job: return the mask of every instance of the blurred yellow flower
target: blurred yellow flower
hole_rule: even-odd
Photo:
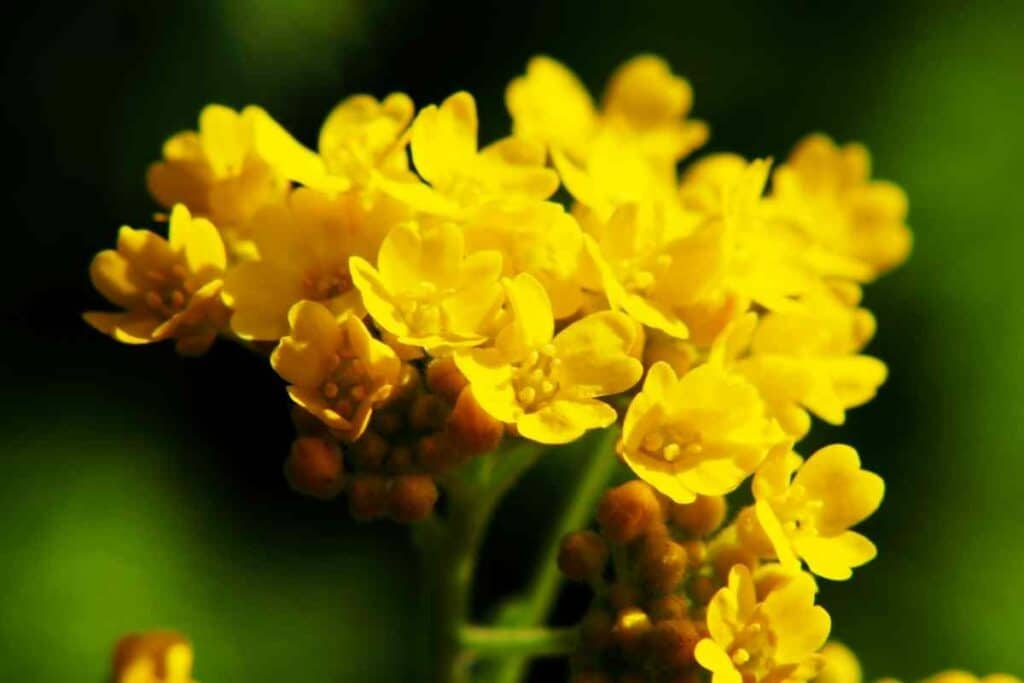
[[[619,449],[620,454],[638,476],[678,503],[691,503],[699,495],[720,495],[732,491],[757,468],[772,447],[783,441],[785,437],[778,425],[766,415],[764,404],[755,387],[739,375],[712,364],[702,365],[679,378],[668,363],[658,361],[649,369],[642,390],[633,400],[626,414]]]
[[[500,310],[503,294],[499,279],[502,268],[501,253],[489,250],[466,254],[464,236],[460,227],[448,222],[427,221],[416,224],[402,224],[391,230],[380,247],[376,268],[364,258],[355,255],[350,261],[352,279],[362,296],[365,306],[377,325],[402,343],[432,349],[480,344],[487,340],[488,332]]]
[[[830,617],[823,608],[814,604],[816,587],[812,577],[801,572],[771,587],[765,595],[759,596],[749,569],[743,564],[732,567],[727,584],[714,595],[707,609],[707,624],[709,636],[698,643],[695,654],[698,663],[712,673],[712,683],[753,683],[783,681],[787,683],[809,680],[817,669],[815,654],[825,643],[831,627]]]
[[[150,231],[123,227],[119,232],[116,250],[103,250],[95,256],[90,267],[90,274],[94,287],[112,303],[126,310],[122,312],[87,312],[84,319],[96,329],[123,343],[144,344],[175,338],[178,353],[193,355],[205,352],[225,325],[229,313],[221,302],[222,277],[226,262],[225,248],[215,227],[206,219],[192,217],[184,205],[175,205],[171,213],[167,240]]]
[[[1008,674],[1000,673],[995,673],[980,677],[965,671],[959,670],[950,670],[935,674],[924,680],[923,683],[1022,683],[1019,677]]]
[[[389,397],[401,374],[401,362],[389,345],[373,338],[359,317],[349,315],[339,322],[333,312],[322,304],[311,301],[301,301],[293,306],[288,314],[291,335],[283,337],[271,356],[271,365],[289,384],[288,393],[295,402],[320,419],[338,435],[350,441],[358,439],[366,428],[374,407]]]
[[[307,187],[293,190],[287,202],[264,208],[251,220],[249,230],[257,255],[230,268],[225,276],[224,299],[234,310],[230,326],[239,337],[249,340],[277,340],[288,332],[287,314],[292,305],[304,299],[322,302],[337,316],[364,314],[360,295],[353,285],[348,260],[353,256],[373,258],[389,229],[407,216],[405,208],[384,196],[370,197],[355,190],[332,197]]]
[[[257,152],[253,139],[253,121],[265,114],[257,107],[249,107],[240,112],[221,105],[210,104],[200,112],[198,130],[182,132],[170,138],[163,147],[163,160],[151,165],[146,176],[150,192],[161,205],[170,208],[179,203],[185,204],[193,215],[209,218],[223,233],[230,247],[242,249],[246,237],[243,224],[261,207],[281,201],[290,186],[286,177],[280,173]]]
[[[814,679],[815,683],[862,683],[862,672],[860,664],[854,653],[847,646],[835,641],[829,641],[820,652],[821,660],[821,667],[819,673]]]
[[[878,508],[884,494],[884,482],[878,475],[861,469],[857,452],[847,445],[831,445],[818,450],[805,462],[789,449],[774,451],[756,473],[752,487],[756,502],[756,518],[770,540],[780,561],[785,567],[798,568],[801,558],[815,575],[834,580],[846,580],[852,575],[852,568],[860,566],[874,558],[877,552],[873,542],[849,529],[864,520]]]
[[[630,354],[637,332],[636,325],[623,314],[609,311],[591,314],[573,323],[555,335],[551,305],[543,286],[527,273],[504,282],[513,320],[497,337],[494,347],[457,351],[455,357],[458,368],[468,379],[475,398],[487,412],[500,421],[515,425],[520,435],[542,443],[567,443],[580,437],[586,430],[609,426],[616,418],[616,410],[596,398],[625,391],[637,382],[642,374],[642,364]]]
[[[903,262],[911,249],[911,233],[906,225],[907,201],[905,193],[892,183],[870,179],[870,158],[863,145],[851,144],[839,147],[826,136],[815,133],[800,141],[786,162],[776,170],[773,180],[772,197],[783,217],[812,240],[845,261],[848,275],[860,281],[870,280]]]
[[[114,683],[194,683],[192,678],[193,654],[191,647],[183,637],[173,632],[152,631],[123,637],[117,644],[114,655]]]

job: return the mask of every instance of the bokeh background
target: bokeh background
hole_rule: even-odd
[[[2,260],[2,410],[0,414],[0,681],[103,681],[112,643],[125,631],[166,626],[186,631],[198,646],[197,676],[204,681],[416,681],[416,653],[425,633],[412,553],[401,527],[351,524],[341,506],[308,501],[289,492],[279,470],[291,437],[284,391],[263,361],[226,345],[199,360],[182,361],[167,347],[121,348],[82,325],[79,311],[102,304],[87,282],[91,254],[111,244],[119,224],[147,225],[152,210],[142,175],[169,133],[193,126],[201,105],[260,103],[308,142],[329,108],[348,93],[406,90],[423,104],[465,87],[477,95],[487,137],[507,127],[502,88],[539,51],[566,60],[595,91],[618,62],[642,50],[661,54],[694,83],[697,115],[714,127],[710,149],[782,157],[804,132],[819,130],[869,143],[878,176],[896,180],[908,190],[917,244],[910,264],[867,291],[881,329],[870,350],[891,363],[891,378],[874,404],[854,412],[846,427],[814,437],[848,439],[889,483],[884,507],[866,527],[882,554],[847,583],[825,585],[822,598],[834,616],[834,634],[858,650],[869,675],[913,678],[950,666],[1024,673],[1024,186],[1024,3],[1010,0],[825,3],[702,3],[481,2],[464,6],[433,1],[197,0],[188,2],[24,3],[4,25]],[[530,548],[575,464],[547,460],[507,502],[488,546],[479,593],[480,608],[523,582]],[[558,617],[571,620],[582,596],[569,593]],[[536,680],[559,680],[558,664],[534,671]]]

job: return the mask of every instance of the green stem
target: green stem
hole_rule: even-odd
[[[588,461],[567,498],[565,506],[558,520],[551,528],[551,532],[540,554],[534,576],[522,597],[509,601],[500,613],[498,624],[509,627],[536,627],[548,618],[562,581],[557,565],[557,558],[561,540],[565,534],[586,527],[592,517],[598,500],[618,466],[618,461],[614,454],[614,447],[619,433],[617,427],[611,427],[601,432],[590,447],[591,453]],[[523,655],[508,657],[494,668],[490,679],[495,683],[515,683],[521,679],[528,660]]]
[[[525,628],[513,628],[487,627],[468,625],[461,629],[460,640],[462,647],[477,656],[486,658],[533,657],[569,654],[575,649],[579,635],[575,628],[547,628],[543,627]]]

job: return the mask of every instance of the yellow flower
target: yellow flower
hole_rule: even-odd
[[[627,463],[638,476],[678,503],[692,503],[698,495],[722,495],[735,489],[763,460],[771,447],[781,442],[784,436],[775,422],[766,416],[764,405],[755,387],[740,376],[715,365],[705,364],[679,378],[667,363],[658,361],[649,369],[642,390],[633,400],[626,414],[619,451]]]
[[[1021,683],[1021,679],[1015,676],[1008,674],[996,673],[981,677],[962,670],[949,670],[931,676],[922,683]]]
[[[440,106],[433,105],[423,108],[416,117],[411,128],[410,149],[417,173],[428,183],[392,181],[383,185],[385,191],[423,211],[434,214],[451,215],[496,198],[531,200],[545,200],[557,190],[559,183],[557,173],[544,167],[545,157],[543,146],[512,137],[500,140],[483,149],[478,150],[478,121],[475,101],[470,93],[458,92],[445,100]]]
[[[821,651],[821,668],[818,674],[814,679],[815,683],[862,683],[862,671],[859,661],[852,651],[844,645],[835,641],[829,641]]]
[[[825,642],[831,627],[830,617],[823,608],[814,604],[816,586],[811,576],[801,572],[782,582],[771,586],[766,595],[759,596],[749,569],[740,563],[731,569],[727,585],[715,594],[707,608],[707,622],[709,636],[698,643],[695,653],[698,664],[712,672],[712,683],[755,683],[775,681],[790,683],[811,679],[817,667],[815,654]]]
[[[564,210],[561,205],[551,202],[491,202],[475,210],[465,226],[465,238],[469,251],[494,250],[502,253],[503,275],[510,277],[526,272],[538,279],[544,287],[551,301],[555,318],[560,320],[576,314],[583,302],[579,269],[583,246],[582,232],[575,218]]]
[[[187,641],[178,634],[171,632],[153,631],[125,636],[117,644],[114,655],[114,683],[192,683],[193,652]]]
[[[293,306],[288,314],[291,335],[283,337],[271,356],[272,367],[289,383],[288,392],[295,402],[317,417],[341,437],[354,441],[362,435],[371,417],[373,408],[389,397],[400,376],[402,363],[389,346],[373,338],[361,320],[351,315],[339,322],[332,311],[321,304],[310,301],[301,301]]]
[[[501,254],[494,251],[481,251],[466,255],[463,231],[453,223],[428,221],[417,224],[402,224],[391,230],[380,247],[376,268],[363,258],[355,256],[350,261],[352,279],[362,296],[366,308],[378,326],[396,337],[399,342],[429,349],[482,344],[487,338],[488,330],[500,310],[503,294],[499,279],[502,268]]]
[[[372,198],[355,190],[332,197],[308,188],[299,188],[292,192],[287,202],[265,208],[252,219],[249,230],[259,256],[231,267],[225,278],[224,299],[235,310],[231,320],[232,329],[243,339],[276,340],[288,332],[287,314],[292,304],[305,299],[322,302],[339,318],[350,313],[360,316],[364,314],[359,292],[354,288],[349,271],[349,259],[353,256],[371,257],[375,254],[391,226],[406,218],[405,208],[384,196]]]
[[[85,320],[96,329],[123,343],[144,344],[175,338],[178,352],[188,355],[203,353],[226,324],[228,313],[220,299],[226,257],[223,243],[215,227],[205,218],[192,218],[186,206],[178,204],[172,209],[167,240],[149,231],[121,227],[116,250],[105,250],[95,255],[90,268],[90,275],[95,288],[112,303],[123,308],[124,312],[89,312],[84,315]]]
[[[911,234],[905,223],[907,212],[907,200],[903,191],[894,184],[870,179],[870,162],[867,150],[857,143],[839,147],[828,137],[818,134],[805,137],[794,149],[786,163],[775,171],[772,196],[782,214],[799,230],[846,262],[848,275],[860,281],[867,281],[902,263],[908,255],[911,245]]]
[[[198,130],[179,133],[168,140],[163,147],[163,160],[151,165],[146,176],[150,192],[159,203],[169,209],[179,202],[185,204],[194,215],[208,218],[223,232],[232,249],[245,240],[242,224],[258,210],[283,198],[289,186],[286,178],[280,174],[256,151],[253,141],[253,120],[264,114],[258,107],[248,107],[240,113],[221,105],[209,105],[200,112]]]
[[[494,348],[457,351],[455,357],[458,368],[468,379],[475,398],[488,413],[500,421],[515,425],[522,436],[543,443],[567,443],[576,439],[589,429],[605,427],[616,421],[616,410],[596,398],[625,391],[637,382],[642,374],[642,364],[630,355],[637,332],[635,324],[622,314],[610,311],[591,314],[573,323],[555,335],[551,305],[543,286],[527,273],[504,282],[513,320],[498,336]]]
[[[805,561],[810,571],[824,578],[844,581],[852,575],[852,568],[863,565],[876,555],[876,548],[868,539],[850,529],[873,513],[880,505],[884,492],[884,482],[878,475],[861,469],[857,452],[847,445],[831,445],[817,451],[805,462],[789,449],[774,452],[757,472],[753,482],[757,519],[769,538],[781,563],[789,567],[799,567],[799,558]]]

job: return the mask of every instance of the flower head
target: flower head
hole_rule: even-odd
[[[294,401],[321,420],[336,433],[350,441],[360,437],[367,426],[374,407],[389,397],[401,374],[402,363],[389,346],[373,338],[360,319],[351,315],[338,322],[333,312],[323,305],[312,301],[302,301],[293,306],[288,315],[291,333],[281,339],[271,358],[272,367],[290,384],[288,391]]]
[[[749,569],[744,564],[731,568],[727,585],[715,594],[707,608],[707,624],[709,636],[698,643],[695,654],[700,665],[712,672],[712,683],[756,683],[772,681],[805,681],[813,677],[815,670],[815,654],[825,643],[831,627],[830,617],[823,608],[814,604],[816,586],[811,576],[801,572],[781,582],[773,582],[761,596]]]
[[[378,326],[396,337],[399,342],[429,349],[482,344],[487,338],[487,329],[499,311],[503,295],[499,279],[503,265],[500,252],[485,250],[466,255],[463,231],[451,222],[429,222],[402,224],[390,231],[380,247],[376,268],[364,258],[356,256],[351,259],[350,265],[353,282],[361,294],[366,308]]]
[[[788,449],[774,452],[757,472],[753,484],[757,519],[770,540],[782,565],[795,568],[799,566],[799,558],[806,562],[810,571],[819,576],[835,580],[849,579],[853,568],[865,564],[876,555],[876,548],[867,538],[849,529],[873,513],[880,505],[884,492],[884,482],[878,475],[861,469],[857,452],[847,445],[831,445],[816,451],[806,462]]]
[[[348,261],[352,256],[371,257],[375,254],[390,227],[406,217],[405,209],[386,197],[370,197],[357,191],[343,193],[333,197],[308,188],[299,188],[291,193],[286,202],[265,208],[253,217],[249,228],[257,256],[232,266],[225,277],[224,298],[234,310],[231,322],[232,329],[243,339],[276,340],[288,332],[287,314],[292,305],[301,300],[320,301],[339,317],[352,313],[360,316],[364,313],[360,295],[353,284]]]
[[[114,654],[114,683],[192,683],[193,652],[188,642],[182,636],[172,632],[153,631],[125,636],[117,643]]]
[[[616,418],[615,409],[596,398],[625,391],[638,381],[642,373],[641,363],[630,354],[637,333],[636,326],[624,314],[608,311],[587,315],[555,335],[551,305],[543,286],[530,275],[522,274],[504,284],[514,320],[498,335],[494,347],[456,352],[457,366],[467,378],[474,395],[485,410],[498,420],[515,425],[522,436],[543,443],[566,443],[574,440],[590,429],[609,426]]]
[[[90,275],[95,288],[111,302],[123,308],[123,312],[89,312],[83,317],[91,326],[121,342],[129,344],[144,344],[175,338],[178,352],[185,354],[197,354],[206,351],[226,322],[228,313],[220,299],[223,272],[226,264],[224,245],[215,227],[206,219],[192,217],[185,206],[178,204],[172,210],[167,240],[150,231],[124,227],[120,230],[116,249],[100,251],[91,262]]]
[[[649,370],[642,390],[633,400],[626,414],[618,451],[637,475],[679,504],[691,502],[699,495],[719,495],[732,491],[757,468],[772,447],[785,439],[777,424],[766,415],[764,405],[755,387],[741,376],[712,364],[702,365],[679,378],[666,362],[658,361]]]

